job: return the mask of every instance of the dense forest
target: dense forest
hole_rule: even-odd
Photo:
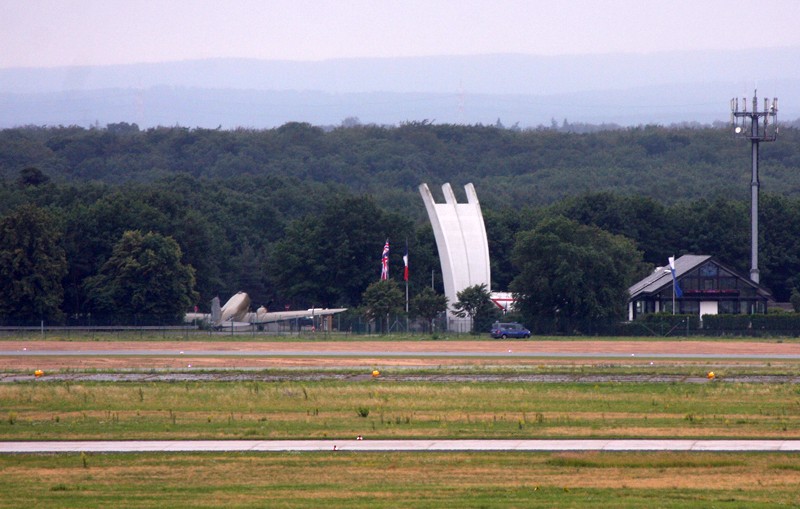
[[[305,182],[344,186],[351,192],[372,195],[396,210],[422,210],[415,198],[410,204],[408,193],[415,194],[418,183],[474,182],[484,205],[495,209],[512,202],[532,207],[550,204],[568,196],[600,191],[651,197],[663,203],[723,196],[743,200],[749,198],[750,150],[746,140],[734,138],[729,130],[713,128],[669,128],[650,126],[578,134],[558,128],[523,130],[483,126],[436,125],[426,122],[407,123],[398,127],[359,125],[355,120],[346,127],[327,129],[294,122],[271,130],[213,130],[166,127],[141,130],[135,125],[121,123],[93,129],[74,127],[47,128],[27,127],[0,131],[0,178],[13,181],[25,166],[35,167],[57,184],[93,181],[114,184],[151,181],[181,173],[199,178],[226,180],[236,176],[290,177]],[[792,196],[800,191],[800,136],[797,129],[783,127],[777,142],[762,145],[760,164],[764,191]]]
[[[363,292],[379,276],[381,251],[386,237],[392,242],[391,274],[401,278],[403,250],[408,242],[412,289],[441,284],[436,247],[416,186],[426,181],[436,195],[440,183],[451,182],[457,193],[467,181],[475,184],[484,214],[490,246],[493,291],[511,288],[523,262],[514,253],[519,237],[557,216],[629,239],[646,265],[664,265],[668,256],[689,253],[710,254],[746,274],[749,266],[750,147],[724,129],[646,126],[580,134],[556,129],[517,130],[493,126],[461,126],[414,122],[391,128],[353,123],[330,130],[295,122],[270,130],[214,130],[165,127],[143,130],[127,122],[89,129],[77,127],[24,127],[0,131],[0,271],[0,278],[7,286],[0,316],[56,319],[106,311],[148,299],[135,293],[134,283],[149,273],[141,266],[133,277],[125,253],[142,252],[155,267],[169,265],[177,287],[192,287],[174,300],[173,315],[195,305],[204,310],[214,295],[224,298],[240,290],[249,292],[255,304],[274,307],[359,306]],[[783,302],[800,286],[800,148],[798,129],[783,128],[777,141],[761,148],[761,281]],[[49,263],[25,268],[15,244],[24,245],[30,260],[47,251]],[[55,293],[48,302],[15,302],[9,293],[38,293]],[[58,281],[54,289],[42,284],[44,266],[51,269],[45,279]],[[149,282],[150,287],[166,286],[164,275]],[[153,313],[165,308],[140,307],[135,313]],[[157,295],[176,295],[174,285]],[[24,273],[39,277],[23,282]],[[45,236],[51,243],[35,242]]]

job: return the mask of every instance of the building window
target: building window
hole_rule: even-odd
[[[739,314],[739,306],[737,301],[718,301],[718,312],[721,314]]]
[[[719,277],[722,278],[735,278],[735,276],[731,273],[724,269],[718,267],[719,271]]]
[[[716,278],[718,274],[718,268],[716,264],[709,262],[707,262],[699,268],[698,272],[700,277],[712,277]]]
[[[634,316],[637,317],[646,314],[655,312],[656,301],[650,300],[639,300],[634,302]]]
[[[680,314],[699,314],[700,309],[699,308],[699,302],[695,301],[680,301],[675,303]]]
[[[761,300],[747,300],[740,303],[742,313],[751,314],[756,314],[765,313],[766,309],[765,302]]]
[[[740,297],[750,297],[748,298],[756,297],[757,292],[754,288],[749,286],[750,285],[742,285],[742,287],[740,290]]]

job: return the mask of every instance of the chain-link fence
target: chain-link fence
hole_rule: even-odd
[[[206,322],[176,324],[174,318],[156,316],[138,317],[119,325],[92,315],[58,322],[7,319],[0,322],[0,337],[37,339],[57,337],[67,339],[188,339],[206,336],[219,338],[253,336],[303,336],[309,339],[353,336],[408,335],[435,338],[454,335],[472,335],[470,321],[443,314],[433,320],[411,319],[404,315],[392,315],[380,320],[370,320],[359,314],[345,312],[330,316],[309,317],[259,324],[226,324],[215,326]],[[631,322],[614,320],[588,320],[557,318],[543,318],[520,321],[536,336],[667,337],[714,336],[747,337],[800,337],[800,313],[778,315],[717,315],[700,317],[696,315],[649,315]],[[482,330],[473,336],[488,338],[488,330]]]

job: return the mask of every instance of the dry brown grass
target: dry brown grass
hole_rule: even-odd
[[[468,492],[472,490],[557,489],[646,490],[754,493],[772,492],[789,497],[800,484],[800,457],[786,454],[626,453],[592,453],[366,453],[264,454],[93,455],[88,458],[88,468],[82,468],[77,457],[54,459],[51,465],[45,460],[18,461],[11,465],[3,458],[3,482],[25,484],[42,489],[52,485],[85,486],[98,492],[136,485],[144,490],[156,485],[166,494],[185,486],[201,486],[204,493],[213,493],[214,502],[236,503],[246,500],[251,504],[272,499],[344,500],[364,496],[391,501],[403,487],[424,491],[444,489]],[[244,491],[231,490],[231,486],[241,486]]]

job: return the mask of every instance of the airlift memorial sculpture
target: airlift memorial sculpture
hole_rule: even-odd
[[[473,185],[469,183],[465,187],[467,203],[458,203],[449,182],[442,186],[445,203],[436,203],[427,184],[423,183],[419,187],[434,233],[441,265],[444,289],[450,308],[458,300],[457,293],[471,286],[485,284],[487,289],[491,290],[491,278],[488,242],[480,205]],[[448,329],[457,332],[466,332],[470,330],[470,321],[466,318],[461,319],[450,316]]]

